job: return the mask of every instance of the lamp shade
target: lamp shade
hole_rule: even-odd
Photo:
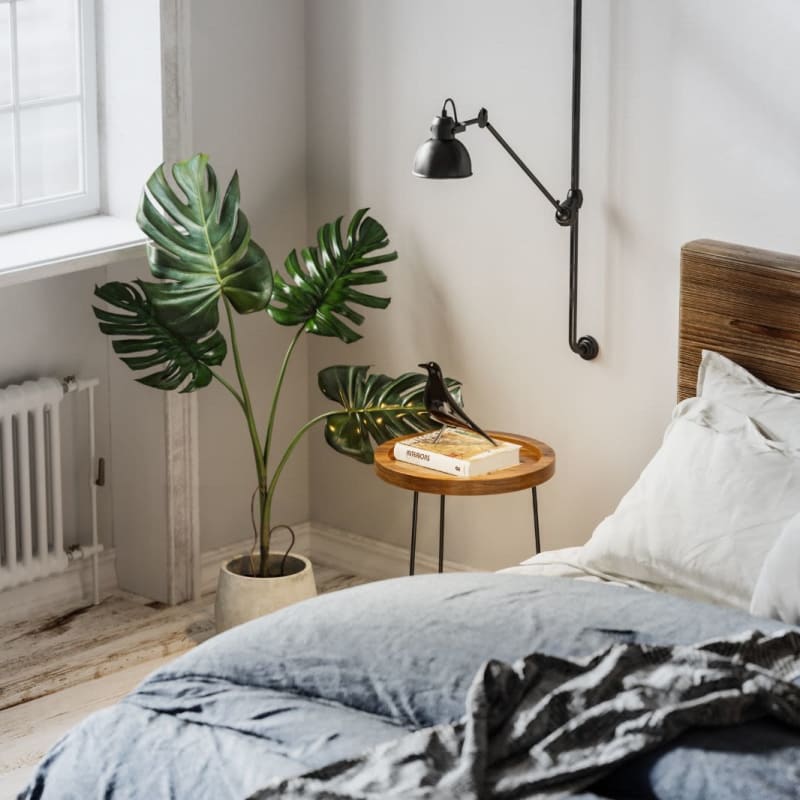
[[[439,179],[464,178],[472,175],[471,160],[466,148],[455,136],[454,130],[456,123],[451,117],[445,116],[435,117],[431,126],[431,137],[418,148],[415,157],[412,172],[416,177]]]

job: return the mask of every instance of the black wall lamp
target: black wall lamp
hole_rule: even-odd
[[[470,156],[466,148],[455,136],[473,125],[487,129],[541,192],[555,209],[555,220],[559,225],[570,228],[569,345],[572,350],[586,360],[595,359],[600,348],[594,337],[587,335],[577,338],[577,299],[579,211],[582,205],[583,197],[579,184],[581,45],[582,0],[574,0],[573,31],[571,184],[565,199],[561,202],[553,196],[510,146],[489,121],[487,109],[482,108],[476,117],[462,122],[458,118],[455,104],[451,97],[445,100],[440,116],[435,117],[431,126],[431,137],[418,148],[414,161],[413,174],[419,177],[438,179],[469,177],[472,173]],[[452,118],[447,113],[448,102],[452,108]]]

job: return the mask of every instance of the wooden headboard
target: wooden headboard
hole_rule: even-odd
[[[772,385],[796,392],[800,391],[800,257],[710,240],[695,240],[684,245],[681,252],[678,400],[696,395],[696,378],[702,349],[710,349],[722,353]]]

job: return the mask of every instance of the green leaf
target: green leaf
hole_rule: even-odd
[[[307,332],[319,335],[337,337],[347,344],[362,338],[350,325],[361,325],[365,317],[351,306],[358,305],[369,308],[387,308],[391,299],[367,294],[358,288],[387,281],[385,273],[372,267],[397,260],[397,252],[369,255],[388,246],[389,242],[385,229],[373,218],[365,216],[368,209],[364,208],[355,213],[348,227],[346,239],[342,240],[341,217],[320,227],[317,234],[317,246],[303,249],[299,257],[294,249],[284,262],[287,278],[276,271],[272,298],[268,311],[275,321],[283,325],[303,325]]]
[[[199,339],[189,339],[174,330],[159,317],[149,296],[154,285],[137,280],[133,283],[111,282],[95,288],[95,296],[124,313],[116,313],[97,307],[93,309],[101,331],[105,334],[116,338],[111,346],[125,364],[135,371],[154,370],[136,380],[157,389],[189,392],[208,385],[212,379],[210,367],[221,364],[227,352],[226,338],[218,331]]]
[[[338,452],[365,463],[373,463],[373,442],[380,444],[395,437],[438,428],[439,424],[430,418],[423,404],[423,397],[427,376],[420,373],[405,373],[395,379],[383,374],[369,375],[369,366],[352,366],[336,365],[325,368],[318,373],[319,388],[327,398],[343,406],[344,411],[326,419],[325,438],[329,445]],[[461,383],[447,377],[446,384],[456,399],[461,403]]]
[[[272,290],[272,272],[270,262],[261,247],[251,240],[248,220],[239,207],[240,201],[238,174],[234,174],[223,197],[218,191],[217,178],[205,154],[199,154],[172,167],[172,174],[183,195],[179,195],[167,181],[162,164],[148,179],[139,206],[137,221],[141,229],[151,239],[146,251],[152,274],[165,282],[150,285],[147,292],[161,319],[173,329],[191,337],[204,335],[217,328],[219,321],[219,298],[224,295],[239,314],[263,310],[268,305]]]

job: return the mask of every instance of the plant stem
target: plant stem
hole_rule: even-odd
[[[272,435],[276,416],[278,402],[290,358],[297,343],[305,328],[301,326],[296,332],[289,345],[283,360],[274,390],[263,450],[263,461],[265,474],[268,474],[268,468],[271,446]]]
[[[262,533],[265,526],[269,527],[272,500],[276,489],[279,478],[294,449],[306,432],[317,423],[341,412],[339,411],[331,411],[319,415],[310,420],[301,427],[289,444],[280,461],[270,481],[266,496],[266,501],[262,510]]]
[[[234,363],[238,380],[241,390],[241,404],[248,426],[256,466],[263,521],[263,512],[266,502],[266,474],[264,464],[261,457],[260,441],[254,417],[252,404],[246,380],[242,366],[233,317],[229,302],[223,294],[223,299],[229,326],[231,341],[231,347],[234,357]],[[269,548],[269,530],[264,531],[263,524],[260,539],[261,561],[261,569],[266,571],[267,563],[267,555]],[[236,394],[232,387],[223,380],[223,385],[228,385],[229,390]]]
[[[220,375],[212,370],[209,370],[213,378],[217,380],[222,385],[232,394],[242,409],[246,414],[246,408],[243,400],[241,396],[229,382]]]

